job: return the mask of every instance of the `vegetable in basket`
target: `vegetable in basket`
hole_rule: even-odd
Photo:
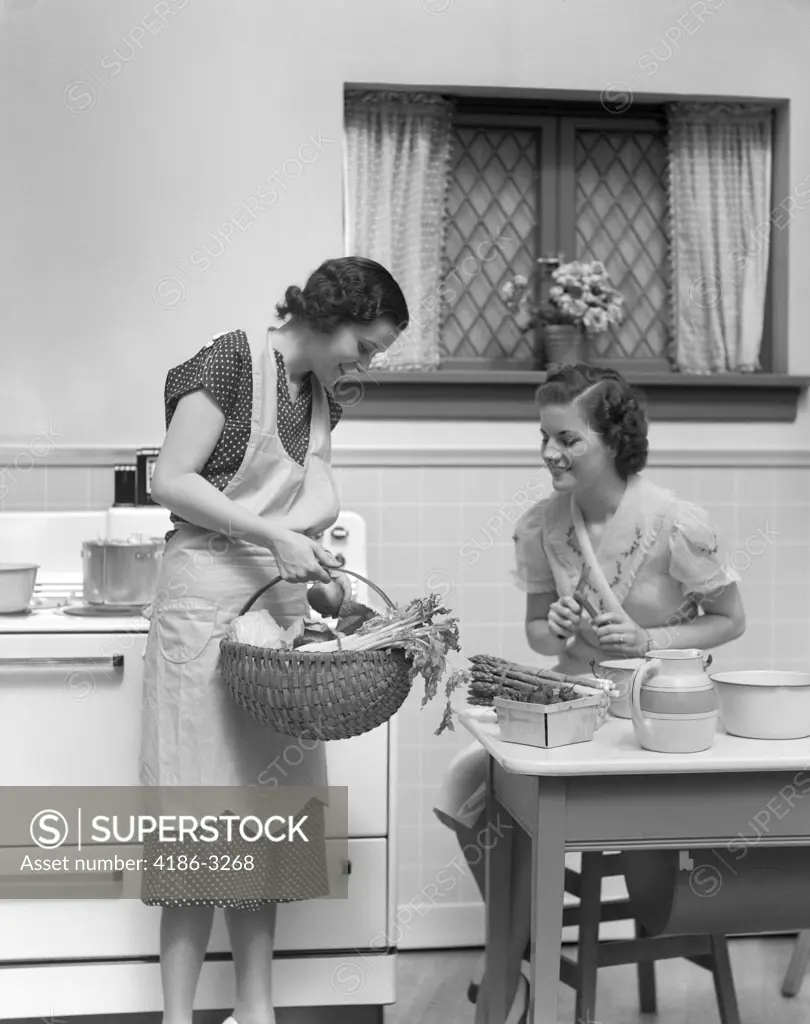
[[[343,635],[349,635],[356,632],[364,623],[377,616],[377,612],[360,603],[351,600],[344,602],[341,607],[337,624],[337,632]]]
[[[280,649],[287,649],[292,647],[295,639],[304,632],[304,618],[298,619],[287,630],[283,630],[266,609],[250,611],[234,620],[228,630],[228,638],[237,642],[257,647]]]
[[[325,623],[308,619],[299,619],[287,630],[282,630],[268,610],[249,611],[235,619],[229,626],[228,639],[258,647],[283,650],[297,649],[307,643],[334,639],[338,635],[348,635],[356,631],[363,623],[376,616],[376,612],[352,600],[351,585],[344,574],[340,574],[330,585],[314,584],[308,591],[308,602],[312,608],[322,614],[328,611],[330,618],[341,615],[335,631]],[[322,591],[317,591],[315,587],[333,587],[337,588],[340,598],[339,606],[333,613],[333,606],[327,604]],[[317,594],[312,598],[313,590]]]
[[[307,589],[307,599],[310,606],[321,615],[327,618],[335,618],[340,615],[344,604],[352,599],[352,591],[351,584],[345,574],[335,573],[330,583],[315,583]]]
[[[458,620],[450,616],[449,610],[441,605],[435,593],[425,598],[417,598],[404,608],[398,607],[367,619],[350,635],[338,635],[334,640],[300,645],[299,653],[328,653],[366,651],[400,648],[411,658],[410,679],[421,675],[425,684],[422,708],[436,695],[441,681],[448,670],[447,656],[450,651],[460,651]],[[444,687],[447,703],[437,734],[446,728],[453,729],[450,697],[455,688],[465,680],[462,672],[451,672]],[[362,605],[352,605],[350,610],[363,609]]]

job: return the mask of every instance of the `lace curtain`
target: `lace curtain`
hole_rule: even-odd
[[[346,171],[345,219],[347,253],[373,259],[385,266],[399,282],[409,307],[411,325],[383,358],[378,357],[373,365],[396,369],[436,369],[439,364],[440,291],[453,105],[440,96],[420,93],[348,92],[345,104]]]
[[[690,373],[749,372],[759,370],[770,247],[770,223],[772,140],[772,114],[769,109],[747,104],[676,103],[669,106],[669,189],[671,233],[674,359],[679,370]]]

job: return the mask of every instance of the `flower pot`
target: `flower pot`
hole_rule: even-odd
[[[543,342],[546,358],[546,370],[553,373],[561,366],[584,362],[584,334],[578,326],[569,324],[545,325],[543,333]]]

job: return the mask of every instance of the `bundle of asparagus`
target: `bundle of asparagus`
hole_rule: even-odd
[[[605,694],[605,689],[592,681],[578,676],[569,676],[549,670],[519,665],[500,658],[486,655],[475,655],[469,659],[472,665],[469,675],[468,704],[491,707],[495,696],[527,703],[554,704]]]

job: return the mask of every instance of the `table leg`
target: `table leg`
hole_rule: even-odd
[[[475,1024],[504,1024],[511,1007],[512,995],[507,989],[510,919],[513,835],[517,825],[495,798],[492,780],[494,761],[488,758],[488,792],[486,824],[478,838],[478,843],[486,852],[486,875],[485,932],[486,936],[485,969],[476,1004]]]
[[[575,1023],[596,1021],[595,1014],[599,952],[599,936],[601,912],[602,868],[604,853],[585,852],[582,856],[580,891],[577,968],[579,981],[575,1003]]]
[[[799,933],[790,962],[782,984],[781,994],[786,997],[792,997],[797,995],[801,988],[810,958],[810,931],[806,930]]]
[[[558,1024],[558,1006],[565,871],[565,784],[563,779],[537,778],[537,810],[534,826],[532,884],[531,990],[528,1024]]]

